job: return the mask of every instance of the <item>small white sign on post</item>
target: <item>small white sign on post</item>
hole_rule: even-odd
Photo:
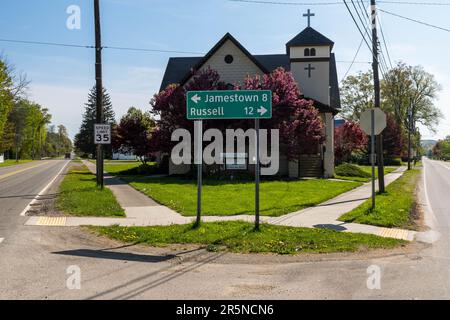
[[[111,144],[111,126],[108,124],[95,124],[94,140],[95,144],[104,144],[106,145]]]

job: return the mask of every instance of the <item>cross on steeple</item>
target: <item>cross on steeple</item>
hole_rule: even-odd
[[[311,66],[311,64],[308,64],[308,67],[303,68],[308,71],[308,78],[311,78],[311,71],[316,69],[316,68]]]
[[[308,21],[308,27],[310,27],[311,16],[312,17],[316,15],[313,12],[312,14],[309,8],[306,14],[303,14],[303,17],[307,17]]]

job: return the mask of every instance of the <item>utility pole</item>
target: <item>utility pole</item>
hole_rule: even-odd
[[[374,84],[375,102],[375,108],[380,108],[381,103],[380,100],[380,92],[379,69],[378,39],[377,32],[377,24],[376,19],[377,15],[376,8],[376,0],[371,0],[371,8],[372,30],[372,35],[373,67]],[[383,147],[382,140],[382,134],[378,134],[376,138],[376,148],[378,171],[378,175],[379,193],[385,193],[384,170]]]
[[[101,35],[100,12],[100,7],[99,0],[94,0],[94,8],[95,30],[95,60],[96,58],[95,66],[96,88],[96,124],[103,124],[103,102],[102,69],[102,56]],[[103,173],[103,148],[101,144],[98,144],[97,147],[96,166],[97,186],[99,186],[103,189],[104,184]]]

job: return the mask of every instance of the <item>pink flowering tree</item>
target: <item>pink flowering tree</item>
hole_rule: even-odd
[[[297,160],[301,153],[317,152],[317,145],[324,141],[323,127],[323,123],[319,115],[319,111],[313,107],[313,102],[302,98],[297,84],[291,72],[286,72],[282,67],[275,69],[272,73],[262,76],[249,77],[244,81],[243,89],[250,90],[272,90],[273,115],[272,119],[262,121],[262,126],[280,130],[280,141],[286,148],[286,153],[289,160]]]
[[[346,121],[345,124],[335,129],[334,139],[335,151],[335,161],[337,165],[343,162],[348,161],[352,155],[364,152],[367,148],[368,138],[365,132],[363,131],[358,123],[350,121]]]
[[[324,141],[323,126],[318,110],[313,107],[312,102],[302,98],[298,87],[291,73],[286,71],[282,68],[278,68],[271,73],[263,76],[248,77],[244,80],[242,85],[235,85],[234,90],[272,90],[273,119],[261,120],[261,128],[280,129],[280,141],[287,149],[288,159],[298,159],[301,152],[305,153],[309,152],[309,148]],[[154,96],[151,102],[152,112],[158,119],[157,129],[152,136],[153,143],[159,146],[160,151],[169,152],[173,144],[170,140],[171,133],[178,128],[184,128],[193,133],[193,121],[187,120],[186,115],[186,92],[194,90],[227,90],[227,85],[221,81],[218,73],[210,68],[193,75],[192,80],[186,84],[184,88],[177,85],[170,85],[165,89]],[[218,121],[210,120],[204,122],[204,130],[212,127],[220,129],[233,128],[239,128],[246,129],[254,126],[254,122],[249,120],[234,120]]]

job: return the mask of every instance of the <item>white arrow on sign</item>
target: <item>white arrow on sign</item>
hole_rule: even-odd
[[[201,97],[200,97],[196,94],[190,99],[197,104],[200,100],[201,102]]]
[[[262,117],[268,110],[262,106],[257,110],[258,114],[259,112]]]

